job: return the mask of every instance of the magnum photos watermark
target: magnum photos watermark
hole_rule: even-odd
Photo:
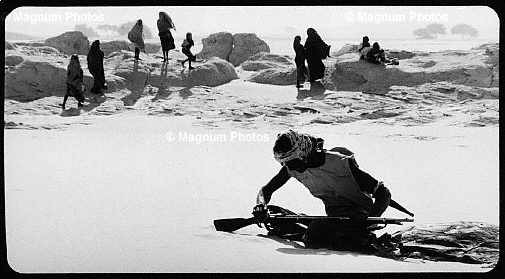
[[[168,142],[175,142],[194,143],[198,144],[205,143],[237,142],[249,142],[253,143],[258,142],[266,142],[270,141],[270,135],[264,133],[242,132],[232,131],[228,133],[194,133],[186,131],[182,131],[176,132],[170,131],[165,134],[165,137]]]
[[[46,22],[102,22],[106,20],[104,14],[90,13],[67,12],[63,13],[29,13],[13,11],[9,14],[3,13],[1,18],[6,21],[21,22],[25,22],[33,24],[41,23]]]
[[[379,24],[383,22],[446,22],[450,20],[448,14],[434,13],[411,12],[407,13],[381,13],[359,12],[355,12],[349,11],[344,14],[344,18],[347,22],[366,23],[372,23]]]

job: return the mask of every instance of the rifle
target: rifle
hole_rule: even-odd
[[[342,225],[362,227],[367,227],[374,224],[381,224],[386,225],[390,224],[401,225],[405,222],[413,222],[415,219],[403,218],[393,218],[371,217],[364,219],[358,219],[347,217],[312,216],[307,215],[295,214],[289,211],[289,215],[284,212],[278,213],[268,213],[266,218],[263,222],[268,229],[267,224],[276,223],[300,223],[308,226],[313,221],[319,219],[332,220]],[[254,217],[249,218],[240,218],[220,219],[214,220],[214,225],[217,231],[231,232],[253,224],[258,224],[261,222]],[[274,206],[274,208],[280,208],[275,206]]]

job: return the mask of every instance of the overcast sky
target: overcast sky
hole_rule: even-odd
[[[491,8],[483,6],[463,7],[400,7],[330,6],[287,7],[259,6],[247,7],[233,6],[229,7],[179,6],[149,7],[21,7],[13,11],[6,19],[6,31],[45,37],[56,35],[72,30],[76,24],[85,24],[92,27],[104,24],[118,25],[125,22],[140,19],[156,32],[156,22],[159,11],[165,11],[170,15],[175,23],[178,35],[190,32],[197,36],[206,36],[214,32],[226,31],[234,33],[249,32],[261,35],[297,34],[305,36],[305,30],[310,26],[326,37],[337,37],[346,38],[361,37],[365,34],[375,37],[392,38],[415,38],[412,34],[413,30],[426,27],[429,23],[440,23],[445,25],[448,33],[454,24],[465,23],[471,25],[478,29],[481,38],[497,39],[499,30],[499,18]]]

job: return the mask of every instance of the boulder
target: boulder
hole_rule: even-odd
[[[78,31],[70,31],[72,32],[67,32],[55,37],[49,38],[45,40],[44,44],[48,46],[53,47],[63,53],[69,55],[76,54],[87,55],[89,48],[89,43],[88,39],[82,32]]]
[[[204,59],[207,59],[211,57],[218,57],[224,60],[228,61],[230,53],[232,52],[233,44],[233,34],[226,32],[222,32],[218,33],[212,34],[209,37],[202,39],[202,43],[203,47],[201,52],[197,54],[197,57]]]
[[[271,54],[266,52],[260,52],[250,57],[240,65],[243,70],[250,71],[260,71],[266,69],[275,68],[290,67],[294,65],[294,60],[288,56],[284,55]]]
[[[6,41],[5,42],[5,50],[13,50],[15,49],[14,45]]]
[[[289,85],[296,84],[296,67],[283,67],[281,68],[271,68],[259,71],[259,72],[249,77],[248,81],[265,84],[278,85]]]
[[[230,63],[222,59],[217,57],[213,57],[208,60],[204,64],[196,66],[195,69],[189,71],[185,71],[181,73],[182,81],[183,85],[188,87],[195,86],[203,85],[208,86],[218,86],[229,82],[233,80],[238,78],[237,74],[233,65]]]
[[[8,66],[15,66],[23,62],[24,60],[22,56],[18,55],[6,55],[5,58],[5,65]]]
[[[43,59],[28,59],[24,57],[23,62],[18,64],[14,67],[7,69],[6,67],[5,76],[5,98],[10,99],[14,99],[22,101],[29,101],[48,96],[56,95],[57,96],[64,96],[66,89],[66,66],[53,60]]]
[[[69,58],[53,48],[49,47],[24,47],[24,49],[17,51],[6,51],[5,58],[6,64],[5,79],[5,98],[23,101],[29,101],[50,96],[64,96],[66,92],[66,75]],[[86,55],[79,55],[79,59],[84,75],[83,81],[87,92],[93,85],[93,78],[87,68]],[[108,83],[118,82],[116,78],[110,78],[106,72],[106,79]],[[118,84],[116,88],[122,88]]]
[[[258,38],[255,34],[251,33],[238,33],[233,35],[233,48],[229,56],[229,62],[236,66],[240,65],[241,63],[245,61],[251,56],[260,52],[270,52],[269,46],[262,40]]]

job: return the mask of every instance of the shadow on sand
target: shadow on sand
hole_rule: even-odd
[[[260,234],[258,236],[270,239],[287,246],[292,246],[288,247],[277,248],[276,250],[284,254],[308,255],[353,255],[358,256],[362,254],[356,252],[346,251],[342,251],[332,250],[324,248],[318,249],[306,248],[297,241],[292,240],[278,237],[276,236],[272,236]]]
[[[311,83],[309,89],[302,88],[298,88],[298,91],[297,100],[303,100],[307,98],[310,98],[318,100],[324,99],[329,94],[325,94],[326,89],[322,83],[318,81]]]
[[[62,111],[59,115],[63,117],[68,117],[79,116],[82,108],[70,108]]]

